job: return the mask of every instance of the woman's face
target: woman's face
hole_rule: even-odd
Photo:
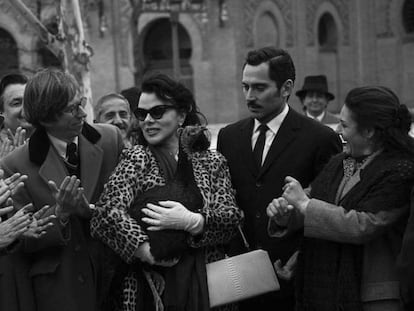
[[[348,108],[344,105],[341,111],[340,116],[340,123],[337,129],[337,131],[342,137],[345,140],[346,144],[344,148],[344,151],[352,156],[357,157],[371,154],[374,150],[373,151],[374,146],[370,138],[372,136],[369,130],[358,131],[357,124],[353,118],[352,113]]]
[[[171,146],[174,150],[178,145],[178,136],[177,131],[178,127],[184,123],[185,117],[185,113],[180,113],[171,103],[162,101],[153,93],[142,93],[139,100],[138,106],[138,110],[143,118],[139,119],[139,125],[147,142],[152,145],[160,145]],[[163,114],[156,110],[166,111]],[[171,106],[171,110],[170,108],[164,106]]]

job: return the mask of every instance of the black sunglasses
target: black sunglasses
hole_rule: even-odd
[[[155,120],[161,119],[166,111],[171,109],[175,109],[177,108],[171,105],[158,105],[148,110],[140,108],[138,108],[134,110],[134,114],[139,121],[143,121],[147,118],[147,114],[150,114],[151,118]]]

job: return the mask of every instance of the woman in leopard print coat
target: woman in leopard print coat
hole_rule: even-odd
[[[191,163],[194,181],[201,195],[201,206],[193,212],[178,202],[160,202],[156,205],[148,204],[143,210],[144,216],[143,221],[150,225],[147,229],[138,221],[131,217],[129,213],[134,200],[147,191],[166,184],[168,180],[165,173],[167,166],[160,157],[158,148],[164,148],[171,152],[177,152],[179,142],[177,128],[181,126],[200,124],[196,108],[191,92],[182,85],[163,75],[157,75],[144,81],[136,115],[139,120],[144,145],[138,145],[124,151],[118,165],[104,189],[91,222],[92,234],[113,249],[128,265],[124,272],[115,277],[119,281],[117,300],[110,310],[204,310],[208,309],[208,299],[196,297],[193,287],[188,289],[189,296],[181,290],[186,284],[186,267],[182,262],[189,259],[197,267],[197,259],[193,259],[201,254],[202,265],[224,258],[224,246],[237,232],[237,228],[243,220],[243,213],[236,205],[227,164],[223,156],[217,152],[206,150],[187,152],[187,160]],[[155,260],[150,251],[149,231],[164,229],[183,230],[188,232],[187,241],[189,252],[196,254],[192,257],[185,255],[169,261]],[[169,269],[175,269],[177,283],[170,284]],[[216,308],[222,310],[237,310],[234,304]],[[184,302],[179,297],[185,297]],[[164,157],[169,155],[163,152]]]

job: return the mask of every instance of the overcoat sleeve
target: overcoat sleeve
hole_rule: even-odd
[[[194,247],[199,247],[209,245],[223,244],[229,242],[232,237],[237,233],[237,228],[241,223],[243,219],[243,212],[237,207],[235,199],[235,192],[232,187],[229,170],[225,158],[217,152],[208,152],[208,157],[201,161],[193,161],[194,172],[196,176],[196,180],[204,198],[203,209],[199,212],[205,217],[205,226],[202,235],[192,238],[190,244]]]
[[[141,244],[148,240],[147,235],[136,221],[127,212],[136,194],[142,187],[145,168],[148,161],[148,157],[145,153],[142,146],[137,146],[130,149],[125,149],[122,154],[121,159],[118,165],[105,186],[102,194],[96,205],[96,209],[91,221],[91,231],[93,236],[101,240],[111,248],[128,263],[133,262],[135,252]]]

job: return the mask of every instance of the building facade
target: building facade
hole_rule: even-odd
[[[156,71],[179,75],[180,79],[193,90],[198,104],[210,123],[228,123],[248,115],[241,88],[241,70],[246,52],[251,49],[267,45],[273,45],[288,50],[294,59],[297,72],[295,91],[301,88],[306,75],[324,74],[328,77],[329,89],[337,97],[329,106],[329,110],[338,113],[347,93],[353,87],[370,84],[380,84],[390,87],[398,94],[402,102],[414,109],[414,0],[198,0],[168,1],[162,0],[134,1],[141,4],[138,11],[134,11],[129,0],[104,0],[83,2],[85,28],[88,42],[94,51],[91,63],[92,92],[95,100],[107,93],[121,90],[139,82],[145,74]],[[15,67],[30,73],[44,65],[44,55],[40,54],[37,34],[11,4],[11,0],[0,0],[0,71]],[[54,1],[44,1],[38,17],[46,19],[48,9]],[[290,102],[295,109],[301,110],[299,99],[292,95]],[[26,0],[26,4],[34,11],[39,11],[35,4],[39,2]],[[171,8],[172,3],[179,3],[176,9]]]

